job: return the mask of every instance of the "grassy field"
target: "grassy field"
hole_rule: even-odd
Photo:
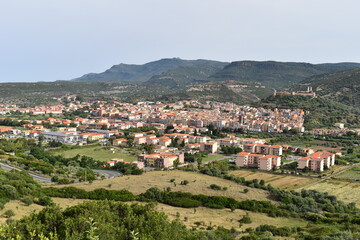
[[[5,224],[7,219],[3,216],[4,212],[8,210],[12,210],[15,214],[15,216],[11,217],[12,219],[17,220],[21,219],[21,218],[30,214],[35,211],[38,211],[42,209],[43,207],[39,205],[35,204],[31,204],[30,206],[27,206],[21,202],[17,200],[13,200],[5,204],[5,205],[4,209],[0,210],[0,224]]]
[[[336,176],[337,179],[346,179],[351,180],[360,181],[360,167],[354,167]]]
[[[136,175],[107,179],[99,181],[95,181],[92,183],[76,183],[64,186],[58,185],[55,187],[61,187],[72,186],[88,190],[93,190],[99,188],[113,189],[114,190],[126,189],[136,194],[139,194],[144,192],[151,187],[156,187],[163,189],[170,187],[172,191],[178,191],[187,192],[195,194],[200,194],[232,197],[238,200],[256,199],[257,200],[269,200],[268,198],[269,194],[265,191],[260,189],[252,189],[247,193],[242,193],[245,187],[231,181],[192,172],[176,171],[154,171],[150,172],[147,172],[141,175]],[[227,187],[228,189],[224,191],[222,190],[219,191],[208,188],[212,184],[216,184],[222,187]],[[181,185],[180,182],[184,180],[190,181],[188,185]],[[170,182],[171,179],[175,179],[175,182]]]
[[[352,202],[356,203],[358,208],[360,205],[360,183],[337,180],[325,180],[327,181],[320,182],[309,186],[305,188],[308,189],[312,189],[317,190],[323,192],[327,192],[331,195],[334,195],[338,197],[338,199],[348,203]]]
[[[224,157],[224,155],[216,154],[210,154],[208,155],[201,160],[204,162],[210,161],[214,160]]]
[[[113,148],[114,152],[109,150],[107,150],[100,146],[96,146],[90,147],[85,147],[73,149],[70,149],[66,150],[66,149],[55,150],[51,151],[53,154],[58,155],[62,155],[65,157],[73,157],[77,155],[77,154],[91,157],[97,160],[104,161],[108,161],[115,158],[119,158],[123,159],[127,161],[136,161],[137,157],[129,152],[128,149],[115,147]]]
[[[235,229],[244,231],[246,228],[251,227],[255,228],[260,225],[269,224],[274,225],[280,227],[286,226],[291,227],[301,227],[307,225],[306,221],[298,219],[286,218],[273,218],[269,217],[265,214],[244,211],[237,208],[233,213],[228,209],[212,209],[201,207],[196,208],[196,212],[194,209],[190,209],[174,207],[162,204],[158,204],[156,207],[157,210],[165,213],[172,220],[176,219],[178,215],[181,222],[185,225],[190,228],[198,226],[198,229],[205,229],[210,226],[214,227],[221,226],[228,228],[234,227]],[[252,221],[253,222],[249,224],[245,224],[240,227],[239,221],[245,214],[248,214]]]
[[[287,189],[295,189],[300,188],[305,185],[309,184],[316,181],[317,179],[296,176],[282,175],[275,174],[257,171],[245,170],[237,170],[235,171],[231,171],[230,174],[240,177],[244,177],[246,180],[259,179],[259,180],[264,179],[267,184],[271,184],[273,186],[282,188]]]

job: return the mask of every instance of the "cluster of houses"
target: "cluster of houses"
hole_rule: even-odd
[[[263,170],[269,170],[279,168],[281,165],[281,156],[284,150],[288,150],[293,151],[299,153],[308,154],[304,157],[300,157],[295,159],[298,163],[297,168],[303,170],[308,169],[308,170],[321,172],[325,169],[335,165],[335,154],[327,151],[322,151],[314,152],[313,150],[306,148],[292,147],[288,145],[283,146],[277,145],[255,144],[245,144],[244,147],[244,152],[238,153],[235,162],[237,166],[245,167],[252,167],[257,168]]]
[[[317,152],[313,153],[308,156],[298,159],[298,169],[307,169],[313,171],[322,171],[325,169],[323,168],[328,168],[334,165],[335,165],[335,153],[333,153],[326,151],[320,151],[322,152]]]
[[[238,153],[235,161],[237,166],[241,166],[254,167],[263,170],[269,170],[280,167],[281,164],[282,146],[276,145],[271,145],[251,143],[252,144],[244,144],[244,152]]]

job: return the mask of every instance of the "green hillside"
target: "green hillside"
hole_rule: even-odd
[[[201,81],[207,80],[209,76],[210,76],[221,70],[227,64],[218,62],[209,62],[202,65],[192,66],[183,66],[170,70],[159,75],[156,75],[150,78],[151,79],[145,83],[150,84],[158,84],[169,87],[174,88],[184,88],[194,83],[197,83]]]
[[[357,108],[351,107],[341,103],[322,97],[314,98],[303,96],[277,96],[275,97],[271,96],[255,104],[257,106],[261,106],[267,108],[297,108],[306,110],[308,112],[305,117],[305,126],[307,129],[327,127],[331,127],[337,122],[341,122],[345,123],[349,127],[360,127],[360,120],[357,116],[360,114],[360,110]]]
[[[125,99],[134,95],[141,95],[145,100],[147,96],[168,94],[172,91],[164,87],[160,86],[151,86],[134,84],[130,84],[114,82],[77,82],[60,81],[56,82],[21,83],[0,83],[0,101],[4,104],[16,104],[20,106],[34,106],[43,104],[48,105],[58,102],[53,98],[57,98],[71,95],[82,96],[88,99],[118,98]]]
[[[168,87],[158,84],[130,84],[115,82],[75,82],[59,81],[57,82],[25,83],[4,83],[0,84],[0,100],[2,103],[15,104],[22,106],[34,106],[43,104],[48,105],[54,104],[58,102],[55,98],[59,98],[70,95],[77,96],[81,96],[88,100],[103,99],[118,99],[122,101],[135,102],[148,100],[149,101],[172,101],[188,99],[201,99],[221,101],[230,101],[238,103],[250,103],[261,99],[268,96],[272,93],[271,89],[265,87],[258,83],[243,83],[227,81],[228,82],[213,82],[192,84],[187,87]]]
[[[98,74],[94,73],[87,74],[79,78],[73,79],[73,81],[88,82],[98,82],[96,81],[106,82],[113,81],[118,82],[139,83],[144,82],[148,80],[157,75],[160,75],[170,70],[173,70],[180,67],[185,67],[191,69],[191,67],[202,66],[216,66],[219,70],[227,64],[219,62],[207,60],[184,60],[177,58],[169,58],[167,59],[163,59],[156,61],[150,62],[142,65],[128,64],[121,64],[112,66],[112,67],[104,72]]]
[[[154,95],[149,95],[145,96],[141,93],[134,94],[126,99],[127,101],[134,102],[147,100],[150,101],[157,101],[170,102],[182,100],[194,100],[207,101],[230,102],[238,104],[247,104],[259,101],[261,99],[269,96],[273,93],[272,89],[266,87],[259,83],[253,82],[244,83],[235,81],[218,81],[216,82],[194,83],[190,85],[185,89],[181,88],[177,89],[176,88],[168,89],[168,94]],[[149,85],[149,88],[155,88],[162,85]]]
[[[314,91],[316,91],[317,95],[340,102],[347,105],[353,105],[359,107],[360,105],[360,68],[329,74],[325,74],[318,76],[312,77],[301,82],[291,87],[292,90],[302,90],[308,87],[308,86],[312,86]]]
[[[358,63],[333,63],[317,64],[290,62],[285,62],[267,61],[263,62],[255,61],[239,61],[230,63],[207,60],[185,60],[178,58],[169,58],[147,63],[142,65],[128,64],[121,64],[112,66],[111,68],[101,73],[91,73],[72,80],[78,82],[111,82],[134,83],[143,83],[159,85],[174,88],[185,88],[194,83],[199,83],[199,81],[227,81],[232,80],[244,82],[260,82],[266,86],[272,88],[279,88],[299,82],[313,76],[328,73],[352,69],[360,66]]]
[[[260,82],[266,86],[274,88],[280,88],[295,83],[299,82],[309,77],[325,73],[340,71],[356,67],[360,67],[360,64],[354,63],[321,64],[316,65],[307,63],[286,62],[264,61],[266,62],[248,61],[240,61],[236,62],[233,62],[220,71],[211,76],[208,80],[234,80],[247,82],[252,81]]]

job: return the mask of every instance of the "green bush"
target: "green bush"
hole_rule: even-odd
[[[21,201],[22,202],[27,206],[31,205],[32,203],[33,205],[33,200],[29,197],[24,197],[26,198],[22,198]]]
[[[6,210],[3,215],[5,216],[3,217],[9,218],[15,216],[15,215],[14,211],[9,209],[10,210]]]
[[[222,188],[222,187],[216,184],[211,184],[210,187],[211,189],[216,190],[221,190]]]
[[[166,203],[172,206],[187,208],[192,208],[201,206],[201,202],[193,199],[187,198],[183,197],[185,198],[175,198],[167,200]]]
[[[54,204],[51,198],[47,196],[42,196],[44,197],[40,197],[36,203],[43,206],[50,206],[54,205]]]

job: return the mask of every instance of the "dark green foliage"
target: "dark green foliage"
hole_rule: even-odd
[[[23,197],[32,196],[38,197],[42,195],[40,185],[34,181],[32,177],[27,173],[23,171],[21,172],[14,170],[10,171],[6,171],[0,170],[0,204],[3,206],[7,201],[12,200],[19,199]]]
[[[286,237],[291,236],[291,235],[295,230],[288,227],[284,227],[278,228],[274,226],[270,225],[261,225],[255,229],[257,230],[255,231],[260,232],[270,232],[275,236],[282,236]]]
[[[183,182],[182,180],[180,184],[183,185],[188,185],[189,183],[189,181],[187,180],[183,180]]]
[[[15,216],[15,214],[13,210],[6,210],[3,215],[7,218],[9,218]]]
[[[44,206],[50,206],[54,205],[54,204],[51,198],[47,196],[43,196],[39,198],[36,202],[38,204]]]
[[[134,195],[130,192],[126,190],[107,190],[102,188],[87,192],[87,191],[80,189],[79,189],[72,187],[59,188],[55,188],[49,187],[51,188],[43,188],[42,191],[45,195],[52,197],[71,198],[83,199],[104,200],[127,201],[132,201],[136,199],[136,196]]]
[[[17,157],[11,157],[7,160],[11,162],[16,162],[17,164],[21,164],[24,168],[26,170],[40,171],[41,173],[49,175],[50,174],[54,172],[54,167],[52,164],[40,161],[38,161],[27,156],[26,159],[21,158]]]
[[[242,152],[242,148],[238,147],[230,146],[223,146],[222,145],[221,150],[223,153],[228,155],[233,154],[238,154],[236,153]]]
[[[32,203],[33,205],[33,200],[29,197],[25,197],[21,199],[21,203],[22,202],[27,206],[31,205]]]
[[[3,234],[10,238],[31,239],[34,233],[38,240],[40,235],[53,239],[55,233],[56,239],[66,239],[70,240],[83,239],[116,240],[120,239],[127,240],[141,239],[154,240],[170,240],[179,239],[195,240],[218,239],[233,239],[228,232],[221,229],[208,234],[214,234],[214,238],[207,238],[208,233],[194,232],[188,230],[181,224],[177,221],[170,222],[167,218],[165,214],[154,211],[150,205],[143,206],[134,204],[130,205],[115,202],[105,201],[98,202],[87,202],[67,209],[63,211],[56,207],[46,208],[38,213],[25,218],[3,229]]]
[[[231,209],[236,208],[258,212],[266,213],[270,214],[274,216],[286,216],[290,215],[287,211],[280,209],[274,205],[269,202],[265,201],[249,200],[241,201],[237,201],[233,198],[221,196],[216,196],[194,195],[190,193],[178,192],[166,192],[154,187],[149,189],[144,193],[140,194],[140,198],[142,197],[146,199],[155,201],[178,207],[191,207],[184,204],[190,200],[195,200],[196,202],[192,201],[191,204],[198,206],[203,206],[211,208],[227,208]]]
[[[260,106],[268,108],[293,108],[303,109],[310,112],[305,117],[305,127],[308,129],[316,128],[331,127],[337,122],[342,122],[347,124],[347,126],[360,126],[360,121],[357,116],[360,114],[360,110],[356,108],[337,102],[333,101],[326,97],[322,98],[321,97],[315,98],[308,97],[304,96],[278,96],[274,97],[271,97],[264,99],[260,102],[255,104],[255,106]]]
[[[112,169],[124,174],[125,175],[141,175],[143,172],[143,170],[135,166],[136,165],[121,162],[117,162],[111,169]]]
[[[221,190],[222,188],[222,187],[216,184],[211,184],[209,187],[214,190]]]
[[[28,140],[24,138],[18,138],[16,139],[8,139],[10,140],[4,139],[0,139],[0,149],[6,152],[11,152],[22,153],[28,150],[32,147],[36,145],[36,144],[35,140],[31,139]]]
[[[252,223],[252,221],[248,214],[244,215],[239,221],[239,223],[244,224],[248,224]]]

